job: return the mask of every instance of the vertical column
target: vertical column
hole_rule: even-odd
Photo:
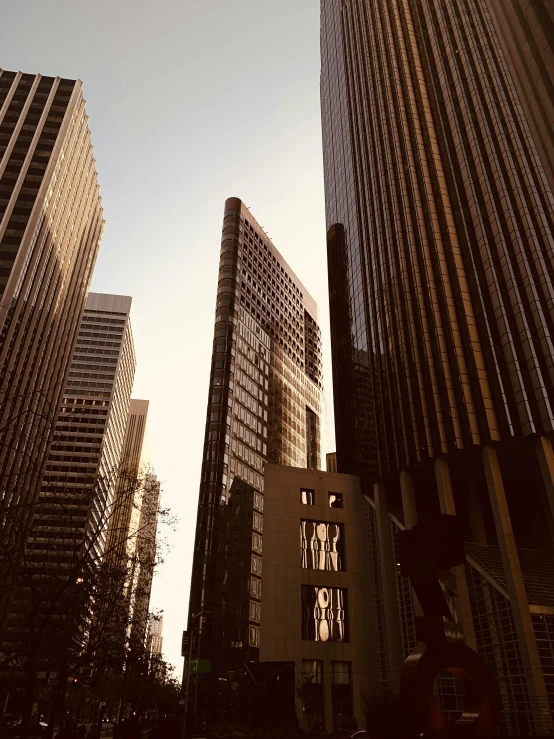
[[[548,518],[549,529],[552,538],[554,541],[554,452],[550,440],[545,436],[538,436],[536,443],[536,449],[546,497],[545,509],[545,514]]]
[[[407,470],[400,471],[400,485],[405,529],[408,530],[413,528],[418,522],[416,501],[412,473]],[[415,592],[412,587],[411,591],[414,609],[414,617],[420,617],[424,615]]]
[[[468,510],[473,541],[482,546],[487,546],[487,539],[486,532],[478,490],[475,480],[469,479],[467,489],[467,496]]]
[[[407,470],[402,470],[400,473],[400,484],[405,528],[410,529],[417,524],[417,509],[416,505],[412,474]]]
[[[539,733],[550,733],[552,729],[552,719],[549,708],[547,691],[539,655],[522,573],[496,450],[491,447],[483,447],[483,460],[486,478],[503,565],[509,595],[529,694],[533,713],[541,721],[537,727]]]
[[[396,584],[396,564],[394,559],[387,499],[385,486],[381,483],[374,483],[374,495],[377,525],[381,579],[382,585],[389,670],[392,688],[396,693],[399,689],[400,673],[403,665]]]
[[[465,571],[465,565],[454,568],[457,591],[457,596],[455,600],[456,608],[463,628],[466,644],[477,652],[477,647]],[[435,463],[435,473],[441,513],[455,516],[455,506],[448,463],[445,458],[436,458]]]

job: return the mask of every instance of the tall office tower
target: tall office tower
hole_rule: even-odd
[[[149,451],[147,439],[147,420],[149,401],[131,398],[115,488],[114,500],[108,527],[104,556],[104,561],[113,581],[112,589],[118,592],[118,608],[120,617],[114,625],[113,648],[118,651],[123,662],[126,644],[133,618],[133,606],[136,593],[139,567],[137,553],[142,503],[147,499],[146,478],[149,472]]]
[[[494,19],[509,68],[533,138],[551,187],[554,191],[554,4],[548,0],[509,0],[488,0],[488,6]]]
[[[212,677],[237,666],[237,644],[241,644],[241,660],[257,660],[259,654],[263,516],[264,466],[267,462],[313,468],[321,468],[321,444],[322,388],[320,336],[316,304],[240,199],[230,198],[225,203],[212,362],[189,611],[189,629],[197,629],[203,620],[198,655],[212,661]]]
[[[23,558],[24,568],[18,575],[19,585],[9,615],[1,648],[4,654],[18,654],[24,663],[32,646],[28,630],[31,610],[36,622],[46,628],[39,655],[43,678],[51,670],[61,675],[61,663],[85,620],[90,617],[91,602],[73,592],[74,578],[83,583],[88,567],[99,566],[103,555],[109,517],[113,510],[113,502],[135,369],[135,355],[131,316],[131,297],[89,293],[61,402],[37,504],[33,508],[33,516]],[[56,619],[47,615],[50,607]]]
[[[132,613],[130,633],[130,647],[141,652],[146,642],[152,584],[157,554],[157,534],[160,494],[160,483],[155,474],[148,474],[145,479],[141,499],[140,513],[136,547],[136,576],[132,600]]]
[[[54,437],[45,470],[39,500],[33,520],[28,546],[39,566],[44,561],[62,564],[67,556],[74,557],[74,550],[87,540],[91,558],[99,561],[104,551],[107,533],[107,515],[112,511],[136,364],[131,315],[131,297],[90,293],[87,300],[55,428]],[[63,499],[64,505],[68,497],[72,499],[72,518],[60,514],[59,501]]]
[[[71,80],[0,70],[0,488],[0,498],[3,510],[9,509],[2,522],[3,541],[20,540],[31,510],[27,505],[37,498],[56,413],[61,401],[63,389],[103,230],[103,216],[81,81]],[[2,595],[6,595],[6,583],[0,583]]]
[[[467,642],[483,655],[499,681],[506,730],[550,731],[554,692],[552,636],[554,461],[550,438],[554,428],[554,371],[552,345],[554,325],[554,199],[491,16],[487,0],[321,0],[321,91],[338,472],[360,474],[375,546],[372,551],[377,664],[382,691],[395,690],[403,659],[415,644],[413,595],[395,568],[395,532],[439,512],[460,515],[468,545],[468,566],[456,569],[457,611]]]
[[[120,563],[122,567],[135,556],[142,494],[142,479],[149,471],[149,452],[146,437],[147,420],[149,401],[143,400],[131,399],[129,407],[114,496],[114,510],[108,526],[105,556],[114,564]]]
[[[161,657],[162,653],[163,637],[163,615],[157,616],[153,615],[148,618],[147,645],[148,651],[151,656],[156,656]]]

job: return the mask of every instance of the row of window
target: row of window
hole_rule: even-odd
[[[300,493],[300,502],[305,505],[316,505],[316,494],[315,490],[307,488],[301,488]],[[343,508],[343,493],[328,492],[328,498],[327,498],[329,507],[336,508]]]

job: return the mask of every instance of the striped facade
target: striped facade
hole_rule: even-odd
[[[2,523],[4,543],[23,542],[21,534],[29,520],[29,504],[36,500],[58,409],[103,230],[103,216],[88,123],[80,81],[11,72],[0,70],[0,469],[0,498],[9,511]]]
[[[84,545],[91,559],[98,562],[103,554],[108,532],[108,524],[114,510],[116,487],[120,470],[124,438],[136,365],[136,360],[131,315],[131,297],[89,293],[55,426],[54,436],[47,462],[27,548],[40,566],[62,566],[65,560],[73,563]]]
[[[489,5],[513,80],[532,135],[551,187],[554,191],[554,4],[548,0],[488,0]]]
[[[476,572],[506,597],[514,633],[499,633],[498,639],[517,640],[523,686],[510,709],[518,718],[505,723],[531,733],[551,732],[554,686],[548,665],[554,653],[540,634],[537,619],[550,617],[549,597],[531,595],[528,550],[554,562],[554,457],[550,440],[554,429],[554,200],[546,171],[552,163],[530,120],[531,99],[521,102],[513,62],[504,51],[511,44],[499,25],[492,0],[321,0],[321,92],[333,366],[338,472],[360,474],[363,491],[376,509],[376,551],[394,551],[381,545],[392,537],[389,516],[408,528],[438,512],[460,515],[468,545],[477,546],[483,563],[491,560],[480,550],[495,551],[502,568],[458,569],[456,610],[468,644],[480,650],[489,638],[496,616],[479,617]],[[402,665],[405,625],[397,627],[405,598],[396,584],[395,561],[374,557],[375,604],[381,603],[381,641],[375,636],[387,672],[380,682],[394,691]],[[495,653],[497,676],[506,668],[505,651]],[[547,585],[549,568],[541,567]],[[524,51],[512,48],[513,59]]]

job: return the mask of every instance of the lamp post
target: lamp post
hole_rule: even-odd
[[[189,642],[189,653],[187,673],[187,678],[185,698],[185,712],[182,737],[185,738],[187,727],[188,707],[189,691],[191,672],[192,646],[194,630],[194,626],[191,629],[191,634]],[[199,618],[210,613],[209,611],[202,611],[191,616],[191,622],[194,622],[194,619]],[[197,680],[198,682],[198,665],[197,663],[196,684],[195,705],[194,709],[196,712]],[[201,622],[199,619],[199,633],[200,631],[200,626]],[[195,727],[196,725],[196,717],[195,719]]]

